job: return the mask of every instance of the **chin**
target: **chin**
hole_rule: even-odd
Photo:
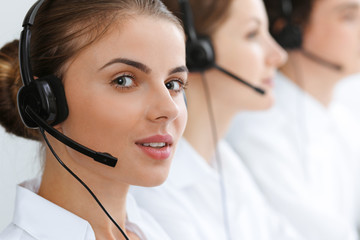
[[[164,183],[166,180],[168,176],[169,172],[169,170],[164,170],[160,171],[150,171],[146,173],[140,178],[139,178],[134,182],[130,184],[133,185],[145,187],[155,187],[160,185]]]
[[[266,95],[262,95],[253,100],[252,103],[250,100],[248,107],[244,110],[251,111],[262,111],[270,109],[273,105],[275,101],[273,96],[272,93],[266,93]]]

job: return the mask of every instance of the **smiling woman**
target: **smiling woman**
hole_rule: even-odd
[[[169,239],[158,224],[145,212],[138,208],[132,197],[128,193],[129,185],[154,186],[161,184],[166,179],[177,143],[184,130],[187,114],[182,92],[187,83],[187,69],[185,65],[185,48],[183,31],[177,19],[169,13],[160,1],[148,0],[64,1],[60,0],[50,1],[37,1],[27,21],[36,21],[31,25],[30,60],[31,69],[26,69],[27,62],[21,58],[18,66],[18,40],[7,44],[0,50],[0,82],[1,96],[0,121],[7,131],[16,135],[41,141],[43,135],[47,144],[44,169],[41,177],[21,184],[17,190],[17,198],[13,223],[0,235],[1,239],[126,239]],[[56,107],[63,109],[63,119],[44,118],[43,106],[38,104],[43,98],[37,96],[40,85],[49,86],[42,89],[49,94],[48,89],[56,93]],[[19,68],[22,72],[23,87],[19,95],[20,117],[16,110],[16,95],[21,85]],[[83,153],[101,150],[102,159],[93,159]],[[20,57],[26,55],[26,47],[21,39]],[[21,120],[28,126],[34,124],[41,131],[25,128]],[[87,150],[83,151],[68,142],[73,141]],[[115,160],[114,164],[109,164],[105,159]],[[34,73],[26,77],[26,71]]]

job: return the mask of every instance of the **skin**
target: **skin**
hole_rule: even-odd
[[[273,78],[276,70],[286,59],[286,55],[285,51],[281,49],[269,35],[267,17],[262,1],[258,0],[233,0],[230,15],[225,21],[211,36],[217,57],[216,62],[222,66],[256,86],[262,88],[266,91],[266,95],[261,95],[248,87],[227,76],[215,69],[212,69],[205,72],[206,81],[209,88],[211,102],[217,130],[217,135],[219,139],[223,137],[229,126],[231,120],[237,112],[244,110],[260,110],[269,108],[273,102],[272,87],[273,89]],[[184,136],[204,158],[210,161],[214,151],[214,146],[208,110],[208,102],[205,95],[205,90],[200,74],[191,73],[189,76],[191,84],[191,89],[187,90],[189,119]]]
[[[344,69],[340,72],[323,66],[305,57],[298,51],[289,52],[289,60],[281,70],[293,81],[317,100],[326,107],[330,104],[335,86],[339,81],[345,77],[360,71],[360,0],[316,0],[310,15],[310,19],[303,32],[303,48],[308,51],[319,56],[327,61],[341,65]]]
[[[187,113],[182,93],[183,86],[187,80],[187,70],[185,66],[185,49],[183,33],[176,25],[166,20],[145,16],[136,16],[127,21],[117,24],[101,39],[78,54],[68,65],[63,80],[69,108],[69,117],[56,128],[67,136],[94,150],[110,153],[119,159],[116,167],[112,168],[101,164],[67,147],[49,136],[52,145],[59,156],[93,191],[108,211],[121,227],[125,230],[126,209],[125,205],[127,192],[130,185],[153,186],[159,185],[166,179],[176,144],[184,130],[187,118]],[[124,239],[84,188],[58,164],[48,150],[43,178],[39,193],[43,197],[89,221],[95,232],[96,239]],[[170,148],[171,153],[167,159],[155,159],[144,153],[136,143],[140,140],[155,135],[170,135],[173,142]],[[138,239],[134,234],[127,232],[132,239]]]

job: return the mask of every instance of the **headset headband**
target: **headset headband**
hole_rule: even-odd
[[[20,36],[19,47],[20,51],[19,52],[19,59],[21,79],[22,79],[24,85],[27,86],[34,80],[31,68],[30,57],[30,47],[31,33],[30,28],[34,23],[35,17],[39,9],[45,0],[39,0],[32,6],[28,12],[25,17],[22,25],[23,29]]]

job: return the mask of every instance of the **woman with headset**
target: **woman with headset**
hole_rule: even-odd
[[[268,112],[248,113],[239,113],[230,129],[228,140],[248,167],[259,185],[275,209],[283,214],[309,239],[351,239],[360,224],[359,198],[358,173],[360,158],[359,124],[355,122],[351,112],[333,100],[333,91],[342,78],[360,71],[360,0],[266,0],[265,4],[268,10],[271,34],[288,51],[288,60],[279,70],[275,79],[275,104]]]
[[[183,132],[187,117],[187,112],[182,92],[187,81],[187,69],[185,65],[185,46],[183,29],[178,21],[159,0],[92,0],[46,1],[37,1],[24,20],[24,30],[20,39],[20,48],[17,40],[7,44],[0,50],[0,121],[7,131],[23,137],[38,140],[46,144],[42,177],[18,185],[13,222],[0,235],[0,239],[63,239],[157,239],[170,239],[152,217],[138,207],[128,191],[130,185],[153,186],[161,184],[167,177],[172,157],[179,139]],[[21,119],[16,108],[16,101],[19,105]],[[25,128],[21,120],[28,126],[36,129]],[[22,78],[24,86],[20,90]]]
[[[173,240],[189,239],[193,240],[232,239],[262,240],[269,239],[299,239],[299,235],[284,221],[273,213],[267,205],[247,170],[223,138],[233,117],[238,111],[267,109],[272,103],[272,80],[276,69],[286,60],[286,54],[268,34],[266,13],[261,0],[242,0],[220,1],[214,0],[175,1],[165,0],[164,3],[183,20],[187,34],[187,64],[190,70],[189,79],[191,87],[186,92],[189,117],[184,136],[179,143],[168,178],[163,185],[153,188],[131,187],[131,190],[140,206],[150,212]],[[195,30],[192,20],[194,16]]]

